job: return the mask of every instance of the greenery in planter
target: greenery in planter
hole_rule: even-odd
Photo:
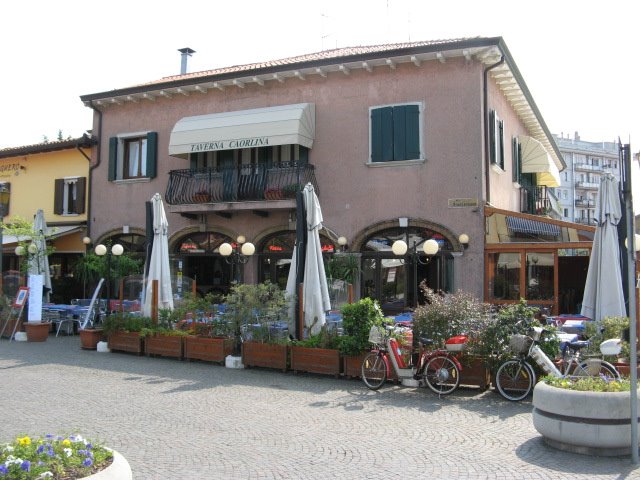
[[[363,298],[357,302],[350,304],[342,305],[342,312],[343,320],[342,322],[343,334],[338,341],[341,354],[346,355],[358,355],[363,352],[369,350],[371,346],[368,340],[370,330],[372,326],[381,326],[386,321],[378,302],[368,298]]]
[[[87,254],[80,258],[74,266],[74,276],[81,283],[86,283],[92,290],[100,278],[110,278],[113,280],[131,275],[142,273],[143,260],[134,258],[126,251],[121,255],[111,260],[111,271],[109,276],[107,270],[109,263],[107,255],[101,256],[96,255],[94,251],[90,250]],[[108,244],[106,248],[110,249],[112,245]]]
[[[359,274],[360,268],[359,259],[357,255],[350,254],[336,253],[330,259],[327,263],[326,272],[327,278],[331,280],[341,280],[352,285]]]
[[[601,332],[599,331],[598,322],[586,322],[585,335],[592,342],[585,354],[600,355],[599,345],[605,340],[614,338],[623,339],[625,330],[629,327],[629,317],[606,317],[600,323]],[[615,356],[606,357],[607,361],[617,362],[617,357],[628,359],[630,358],[630,347],[629,342],[623,340],[621,344],[621,351],[619,355]]]
[[[287,185],[282,188],[283,195],[288,198],[294,198],[296,195],[298,191],[302,191],[304,187],[304,185],[300,184],[289,184],[291,185]]]
[[[544,376],[543,381],[549,385],[555,387],[569,390],[599,392],[627,392],[631,390],[631,385],[629,379],[614,380],[608,381],[605,378],[597,377],[560,378],[552,376]]]
[[[284,317],[288,304],[285,291],[280,289],[276,284],[267,281],[259,284],[239,284],[232,287],[231,291],[225,298],[227,309],[225,316],[228,334],[235,339],[235,355],[240,353],[242,326],[254,324],[260,319],[277,320]]]
[[[102,324],[103,331],[106,336],[120,331],[129,332],[141,332],[145,329],[150,329],[152,326],[152,319],[148,317],[135,316],[125,312],[126,313],[116,313],[106,316]]]
[[[303,347],[309,348],[332,349],[340,349],[342,340],[343,337],[339,336],[334,329],[327,329],[326,325],[324,325],[317,334],[314,334],[303,340],[296,340],[292,342],[293,345]]]

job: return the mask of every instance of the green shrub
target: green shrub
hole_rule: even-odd
[[[354,303],[343,305],[341,309],[343,318],[342,322],[343,334],[340,341],[340,350],[343,355],[357,355],[369,349],[370,345],[368,341],[369,332],[372,326],[381,326],[384,322],[384,316],[377,302],[369,298],[364,298]]]
[[[580,391],[603,392],[621,392],[630,391],[631,388],[630,381],[625,379],[606,381],[608,380],[600,377],[559,378],[551,376],[547,376],[543,378],[544,382],[551,386],[564,389]]]
[[[622,339],[624,336],[624,330],[629,328],[629,317],[606,317],[600,322],[586,322],[585,336],[591,340],[591,344],[586,353],[589,354],[600,355],[599,345],[605,340],[617,338]],[[622,347],[619,357],[630,358],[630,346],[628,341],[622,341],[621,345]],[[618,356],[612,356],[606,359],[616,362]],[[599,331],[598,325],[603,329]]]
[[[148,317],[135,316],[127,313],[116,313],[107,316],[103,321],[102,326],[104,332],[107,336],[118,331],[131,332],[140,332],[144,329],[148,329],[152,327],[152,320]]]
[[[293,342],[293,345],[310,348],[335,349],[340,349],[343,341],[341,337],[332,329],[331,330],[327,329],[325,324],[316,335],[314,334],[303,340],[297,340]]]

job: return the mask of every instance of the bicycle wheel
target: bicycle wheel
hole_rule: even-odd
[[[425,366],[423,375],[427,385],[432,391],[440,395],[446,395],[451,393],[459,386],[460,380],[460,371],[456,364],[452,359],[445,355],[439,355],[430,359]]]
[[[589,359],[582,362],[575,368],[571,375],[577,377],[591,376],[603,378],[608,381],[612,380],[616,380],[620,378],[619,372],[617,370],[612,364],[603,360],[596,358]]]
[[[383,355],[375,352],[370,352],[364,359],[362,364],[361,371],[363,381],[368,388],[372,390],[377,390],[385,383],[387,376],[387,370]]]
[[[496,374],[496,387],[501,396],[510,401],[519,401],[525,398],[532,390],[535,383],[535,375],[531,366],[524,361],[512,359],[503,363],[499,368]]]

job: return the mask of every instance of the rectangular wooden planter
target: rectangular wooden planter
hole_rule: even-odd
[[[363,361],[365,357],[369,352],[366,352],[359,355],[353,356],[343,356],[343,376],[350,378],[361,378],[361,370]]]
[[[133,353],[140,355],[144,354],[144,337],[140,336],[139,332],[117,332],[109,335],[108,344],[110,350],[121,351]]]
[[[145,351],[148,356],[158,356],[182,359],[183,353],[183,336],[171,335],[152,335],[145,338]]]
[[[301,371],[305,372],[339,376],[341,372],[341,358],[338,350],[330,349],[312,348],[297,346],[291,346],[291,369],[295,372]]]
[[[459,359],[462,366],[460,384],[462,385],[479,387],[481,390],[485,390],[489,388],[491,381],[491,374],[486,362],[483,358],[465,357],[460,359]]]
[[[288,365],[288,346],[283,344],[272,344],[250,341],[242,343],[242,362],[245,367],[261,367],[279,369],[286,372]]]
[[[618,371],[621,377],[630,377],[630,371],[631,373],[630,365],[627,363],[615,363],[614,365],[615,367]],[[638,366],[637,369],[637,373],[640,378],[640,366]]]
[[[225,358],[233,352],[233,340],[226,338],[220,338],[200,336],[190,336],[184,337],[184,358],[191,360],[198,360],[223,363],[225,362]]]

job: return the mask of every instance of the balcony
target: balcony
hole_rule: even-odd
[[[528,186],[520,188],[520,202],[521,208],[519,212],[537,215],[548,215],[551,211],[551,202],[548,195],[547,186]]]
[[[577,188],[593,190],[597,190],[599,188],[599,184],[597,183],[591,182],[579,181],[575,184],[576,188]]]
[[[579,207],[594,208],[595,208],[595,201],[591,200],[583,199],[579,198],[575,200],[575,206]]]
[[[587,163],[574,163],[574,166],[575,170],[583,171],[598,172],[602,172],[603,168],[602,167],[598,165],[594,165]]]
[[[591,226],[595,225],[595,220],[592,218],[576,218],[575,221],[575,223],[587,225],[591,225]]]
[[[216,168],[173,170],[169,172],[169,180],[165,196],[170,211],[181,213],[195,213],[218,212],[233,210],[267,210],[295,208],[295,193],[308,183],[312,184],[317,194],[319,194],[313,165],[299,165],[295,163],[282,163],[277,166],[269,167],[250,165],[245,165],[228,168]]]

